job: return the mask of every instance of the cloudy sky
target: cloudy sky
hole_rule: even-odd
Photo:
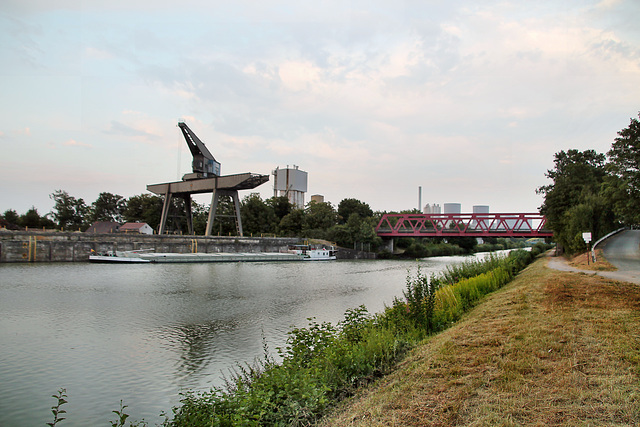
[[[489,205],[492,212],[533,212],[542,202],[534,189],[549,182],[544,175],[557,151],[575,148],[607,152],[617,134],[640,109],[640,4],[637,0],[523,1],[429,0],[275,1],[3,0],[0,11],[0,212],[14,208],[20,215],[34,205],[42,215],[54,206],[49,195],[59,188],[90,204],[103,191],[128,197],[146,192],[146,184],[174,181],[191,171],[191,156],[176,123],[184,119],[222,165],[222,174],[249,172],[268,174],[277,166],[297,165],[308,174],[308,195],[321,194],[336,206],[343,198],[358,198],[377,210],[399,210],[417,207],[419,185],[423,203],[461,203],[464,212],[476,205]],[[273,195],[273,179],[258,189],[264,199]]]

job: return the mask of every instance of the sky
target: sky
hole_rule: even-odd
[[[417,208],[422,187],[422,204],[461,203],[463,212],[471,212],[473,205],[489,205],[491,212],[536,212],[542,201],[535,188],[551,183],[544,174],[553,167],[554,153],[568,149],[608,151],[617,134],[640,110],[640,3],[636,0],[493,1],[459,0],[247,1],[153,0],[3,0],[0,11],[0,214],[10,208],[21,214],[34,206],[42,216],[53,208],[52,192],[62,190],[90,205],[102,191],[128,197],[147,193],[146,185],[179,180],[191,170],[191,155],[176,123],[185,121],[222,165],[222,174],[255,173],[269,175],[277,167],[297,166],[308,173],[307,202],[316,193],[335,206],[347,197],[368,203],[375,212]],[[255,190],[265,199],[273,196],[273,177]],[[211,197],[201,195],[196,200],[205,204]]]

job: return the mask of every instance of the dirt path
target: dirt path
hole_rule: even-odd
[[[561,257],[548,257],[548,267],[556,270],[563,271],[577,272],[592,275],[596,274],[614,280],[633,283],[640,284],[640,271],[636,270],[601,271],[583,270],[570,266],[565,258]]]

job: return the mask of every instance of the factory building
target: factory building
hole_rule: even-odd
[[[433,205],[426,204],[423,209],[423,213],[426,214],[440,214],[441,212],[441,206],[438,204],[431,204]]]
[[[282,196],[287,197],[290,202],[298,208],[304,208],[305,202],[304,198],[307,191],[307,172],[299,170],[298,166],[295,165],[291,168],[287,167],[282,169],[278,167],[271,172],[274,177],[274,197],[278,197]]]
[[[459,203],[445,203],[443,207],[444,211],[442,212],[445,214],[460,214],[461,212],[461,204]]]
[[[475,205],[474,207],[473,205],[472,212],[475,214],[488,214],[489,212],[489,206],[487,205]]]

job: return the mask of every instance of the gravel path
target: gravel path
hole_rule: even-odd
[[[548,263],[548,267],[563,271],[581,272],[587,274],[595,274],[615,280],[640,284],[640,230],[627,230],[611,237],[604,242],[597,248],[602,248],[604,255],[609,262],[619,269],[616,271],[599,271],[583,270],[570,266],[564,258],[560,257],[550,257]]]
[[[548,257],[548,267],[558,270],[565,271],[578,272],[588,274],[597,274],[601,276],[615,280],[640,284],[640,271],[595,271],[578,269],[569,265],[564,257]]]

